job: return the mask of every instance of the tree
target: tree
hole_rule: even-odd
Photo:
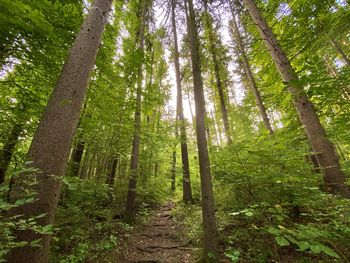
[[[177,118],[179,121],[180,134],[181,154],[182,161],[183,181],[183,200],[186,202],[192,202],[192,195],[190,179],[190,172],[189,163],[187,142],[186,127],[183,109],[182,91],[181,82],[180,71],[179,52],[177,35],[176,20],[175,12],[176,8],[176,1],[172,0],[171,15],[172,26],[174,47],[174,58],[175,72],[177,92],[177,108],[176,110],[177,114]]]
[[[195,98],[196,126],[197,142],[199,162],[201,183],[201,195],[202,213],[204,233],[203,246],[203,260],[206,262],[218,262],[217,231],[215,215],[214,200],[209,157],[206,136],[205,117],[206,113],[202,79],[201,72],[201,62],[199,54],[199,44],[195,13],[192,0],[186,0],[185,3],[188,7],[187,27],[189,32],[192,69],[194,93]]]
[[[258,88],[251,69],[245,50],[245,49],[236,18],[236,16],[240,15],[235,11],[235,7],[231,0],[230,4],[232,15],[232,22],[233,34],[235,37],[236,42],[240,52],[242,61],[243,62],[244,70],[248,78],[249,83],[252,91],[253,91],[256,100],[256,104],[259,110],[262,119],[265,126],[269,133],[269,134],[273,134],[274,132],[271,126],[269,118],[266,111],[265,105],[264,105]]]
[[[220,108],[223,122],[224,126],[224,130],[226,138],[228,144],[231,144],[232,142],[230,127],[228,116],[227,102],[227,98],[226,90],[223,84],[220,74],[220,70],[221,64],[218,57],[218,49],[215,42],[218,42],[214,33],[213,24],[213,20],[208,10],[208,1],[204,0],[204,5],[205,15],[204,13],[205,26],[208,32],[209,49],[214,69],[215,83],[218,92],[220,104]]]
[[[136,104],[134,118],[134,129],[132,149],[131,157],[130,170],[130,175],[127,196],[124,219],[126,223],[132,224],[134,223],[136,212],[136,191],[137,177],[139,161],[139,151],[141,136],[140,138],[141,126],[141,115],[142,91],[143,71],[144,41],[145,37],[146,15],[148,4],[148,0],[140,0],[139,5],[138,15],[139,23],[139,29],[137,34],[136,41],[138,45],[137,49],[140,55],[140,61],[138,71],[138,75],[136,95]]]
[[[289,93],[292,95],[294,103],[300,119],[310,143],[317,157],[328,191],[350,198],[350,190],[345,184],[345,177],[341,169],[338,158],[335,152],[333,145],[327,137],[326,133],[317,115],[313,105],[309,100],[303,89],[302,85],[299,81],[298,77],[286,55],[282,49],[277,39],[263,17],[261,15],[259,10],[253,0],[243,0],[251,17],[255,23],[261,36],[263,39],[269,51],[279,73],[288,88]]]
[[[32,161],[32,166],[39,170],[32,175],[36,181],[34,188],[37,192],[37,201],[13,210],[12,214],[24,215],[24,217],[36,216],[45,213],[44,217],[39,221],[42,226],[53,223],[60,190],[60,183],[59,178],[64,174],[74,133],[78,123],[89,79],[90,72],[93,66],[107,18],[112,2],[108,0],[95,0],[92,4],[80,32],[77,36],[66,62],[37,129],[27,155],[28,160]],[[37,248],[28,246],[11,251],[8,262],[28,262],[28,257],[33,262],[49,262],[49,253],[50,235],[44,235],[30,231],[18,231],[16,234],[19,240],[30,242],[41,237],[41,247]],[[16,178],[11,192],[12,200],[20,197],[25,191],[23,184],[29,175],[23,174]]]

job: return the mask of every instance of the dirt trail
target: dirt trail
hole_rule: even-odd
[[[189,263],[196,262],[194,254],[195,248],[190,246],[179,237],[181,231],[176,225],[171,215],[171,211],[174,206],[174,203],[168,203],[164,205],[152,215],[149,225],[140,227],[137,227],[132,231],[129,244],[120,262],[127,263]]]

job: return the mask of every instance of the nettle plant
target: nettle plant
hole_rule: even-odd
[[[16,248],[23,247],[28,245],[34,247],[40,247],[40,239],[33,240],[30,242],[17,240],[13,232],[28,230],[33,231],[39,234],[53,234],[54,229],[52,224],[43,226],[38,224],[38,220],[46,215],[45,213],[36,216],[32,216],[28,218],[24,218],[23,215],[12,215],[9,213],[11,209],[17,208],[32,203],[36,201],[36,193],[33,189],[33,187],[36,183],[35,178],[29,176],[38,169],[29,167],[27,162],[24,166],[12,172],[12,177],[16,176],[23,173],[27,174],[30,179],[25,182],[27,186],[22,197],[13,202],[10,201],[9,195],[11,183],[9,184],[4,184],[0,186],[0,262],[6,262],[6,256],[10,251],[11,249]]]

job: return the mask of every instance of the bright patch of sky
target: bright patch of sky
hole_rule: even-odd
[[[279,6],[277,12],[277,19],[280,20],[284,17],[287,16],[289,16],[292,12],[291,8],[289,7],[288,3],[284,2],[282,2]]]

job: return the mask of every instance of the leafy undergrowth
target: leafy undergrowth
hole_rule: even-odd
[[[55,227],[58,229],[53,238],[51,249],[51,262],[57,263],[100,262],[114,262],[125,246],[125,237],[127,237],[132,229],[132,227],[122,222],[122,214],[125,204],[115,200],[122,200],[122,196],[115,196],[119,193],[111,192],[107,185],[97,184],[93,181],[89,180],[80,180],[77,178],[67,178],[63,192],[61,197],[55,222]],[[142,200],[137,202],[138,212],[137,219],[147,221],[151,211],[156,206],[161,203],[161,187],[158,194],[146,190],[149,186],[145,186],[139,191],[138,200]],[[149,184],[154,184],[158,182],[150,180]]]
[[[282,134],[287,140],[279,141],[272,137],[237,143],[211,155],[212,161],[217,218],[220,240],[220,247],[231,262],[350,262],[350,201],[321,191],[322,176],[314,172],[311,166],[304,160],[307,150],[292,146],[299,139],[288,138],[288,134]],[[187,236],[194,244],[199,245],[202,232],[200,205],[179,205],[175,213],[177,220],[185,223]]]

